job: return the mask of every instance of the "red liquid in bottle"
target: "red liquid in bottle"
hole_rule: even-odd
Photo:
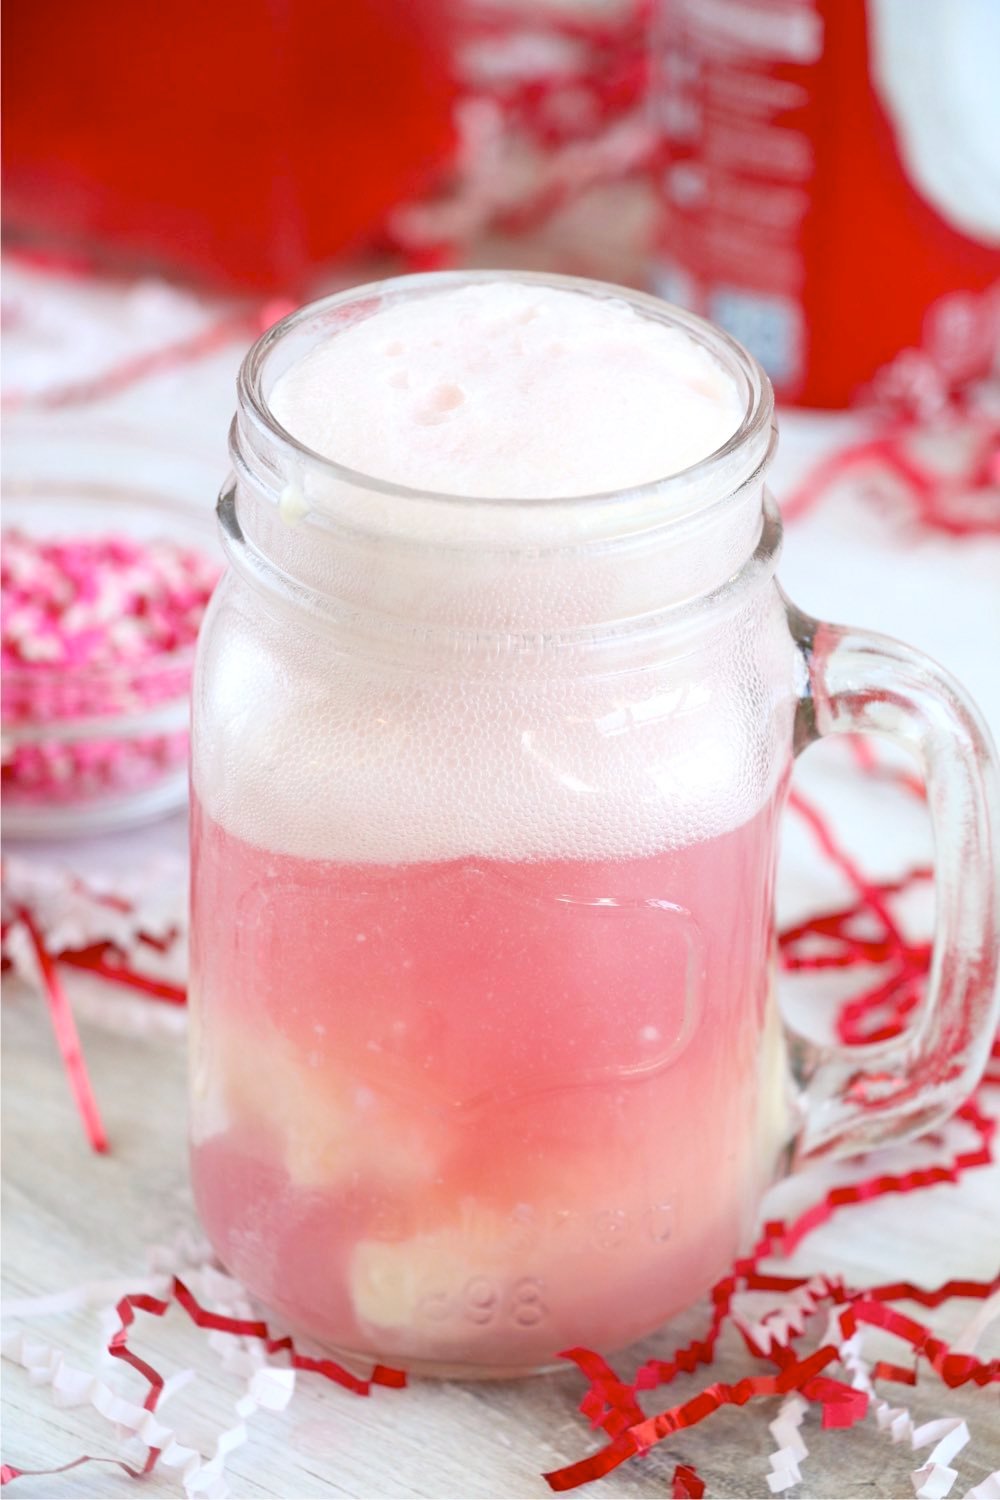
[[[372,231],[392,205],[420,190],[447,153],[451,137],[445,1],[413,5],[404,0],[237,0],[175,0],[155,6],[112,0],[70,6],[59,0],[15,0],[5,13],[5,214],[8,227],[72,250],[95,252],[120,264],[175,269],[215,282],[295,290],[310,272]]]

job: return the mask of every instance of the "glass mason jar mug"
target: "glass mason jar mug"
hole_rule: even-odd
[[[544,1367],[570,1344],[611,1350],[647,1333],[704,1292],[746,1242],[763,1189],[794,1160],[867,1148],[939,1122],[969,1092],[984,1064],[997,998],[997,769],[983,725],[956,685],[930,661],[888,639],[816,623],[789,606],[775,580],[781,521],[763,485],[775,437],[770,386],[747,352],[705,323],[647,296],[563,278],[514,277],[627,300],[641,316],[683,329],[728,371],[746,404],[739,431],[711,457],[655,485],[568,500],[483,500],[414,491],[343,468],[295,442],[268,409],[275,380],[313,345],[381,307],[478,277],[411,277],[341,294],[296,312],[263,336],[244,361],[231,443],[235,473],[218,502],[229,566],[200,637],[193,724],[192,1126],[194,1183],[201,1217],[222,1261],[287,1322],[333,1348],[431,1373],[510,1374]],[[926,774],[937,842],[937,938],[926,1004],[905,1038],[848,1052],[789,1038],[775,1007],[772,905],[777,825],[793,757],[820,734],[885,733],[917,753]]]

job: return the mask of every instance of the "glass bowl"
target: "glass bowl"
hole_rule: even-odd
[[[129,661],[55,665],[43,661],[6,662],[0,692],[0,739],[5,837],[36,838],[99,833],[123,828],[176,811],[186,801],[189,705],[194,639]],[[36,539],[68,541],[113,536],[146,543],[167,539],[221,567],[213,514],[213,467],[206,462],[163,453],[134,434],[31,423],[5,434],[3,532],[18,531]]]

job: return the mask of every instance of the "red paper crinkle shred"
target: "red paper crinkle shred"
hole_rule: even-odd
[[[713,1382],[685,1402],[623,1427],[620,1421],[637,1389],[670,1382],[683,1366],[678,1361],[643,1365],[631,1387],[602,1361],[580,1406],[589,1415],[598,1402],[605,1407],[603,1426],[613,1440],[596,1453],[544,1476],[552,1489],[560,1493],[604,1476],[627,1460],[644,1452],[674,1433],[697,1425],[723,1406],[742,1406],[755,1399],[798,1391],[821,1406],[823,1428],[848,1428],[867,1415],[868,1394],[821,1373],[840,1358],[839,1344],[825,1344],[800,1360],[789,1344],[763,1351],[744,1333],[748,1350],[755,1358],[772,1360],[778,1367],[777,1374],[746,1377],[734,1383]],[[851,1295],[832,1285],[826,1295],[835,1302],[849,1298],[838,1320],[843,1339],[851,1337],[863,1324],[877,1326],[908,1343],[916,1355],[926,1359],[934,1373],[951,1389],[971,1382],[979,1387],[1000,1381],[1000,1360],[981,1361],[973,1355],[955,1353],[923,1324],[887,1305],[887,1295],[936,1305],[954,1295],[986,1299],[1000,1287],[1000,1278],[991,1283],[951,1282],[929,1294],[907,1282]],[[915,1371],[882,1364],[873,1373],[915,1385]],[[755,1264],[758,1258],[772,1248],[775,1226],[771,1227],[747,1264]],[[587,1351],[575,1350],[568,1355],[582,1369],[593,1368]],[[719,1285],[727,1288],[726,1318],[738,1279],[729,1276]],[[748,1275],[744,1285],[753,1290],[754,1276]],[[802,1285],[806,1279],[789,1279],[788,1285]],[[614,1403],[608,1403],[608,1391],[614,1391]]]
[[[689,1465],[679,1464],[675,1468],[672,1480],[671,1500],[700,1500],[705,1494],[706,1487],[704,1482],[693,1467]]]
[[[131,1365],[149,1382],[150,1388],[144,1403],[147,1409],[153,1410],[163,1387],[163,1377],[128,1348],[128,1332],[138,1310],[161,1318],[176,1302],[199,1328],[260,1340],[268,1353],[288,1352],[292,1368],[317,1373],[359,1395],[368,1396],[373,1385],[400,1388],[407,1384],[404,1372],[379,1364],[375,1365],[369,1377],[363,1378],[354,1375],[332,1358],[316,1358],[300,1354],[290,1336],[272,1337],[264,1320],[238,1318],[213,1312],[203,1307],[180,1278],[173,1277],[168,1297],[160,1298],[145,1293],[128,1295],[119,1300],[116,1310],[121,1323],[108,1344],[109,1353]]]
[[[181,1279],[174,1276],[166,1296],[158,1297],[148,1293],[127,1294],[115,1305],[119,1324],[106,1346],[111,1356],[128,1364],[146,1381],[148,1387],[142,1404],[149,1413],[156,1410],[165,1386],[165,1379],[151,1363],[135,1353],[129,1346],[129,1333],[139,1312],[162,1318],[176,1303],[199,1328],[259,1340],[269,1354],[288,1353],[291,1368],[320,1375],[359,1396],[368,1396],[373,1387],[402,1388],[407,1384],[405,1372],[377,1363],[367,1378],[358,1377],[332,1358],[307,1356],[299,1352],[291,1336],[272,1336],[266,1321],[219,1314],[204,1307]],[[0,1486],[31,1474],[56,1475],[88,1463],[110,1463],[120,1468],[132,1478],[141,1478],[153,1471],[161,1451],[150,1447],[141,1469],[117,1459],[84,1455],[58,1468],[30,1472],[5,1463],[0,1470]]]
[[[197,333],[127,358],[101,374],[50,388],[38,393],[5,391],[1,403],[4,411],[52,411],[82,406],[117,395],[148,379],[200,362],[222,349],[254,339],[295,308],[295,302],[282,298],[267,301],[251,309],[222,314]],[[73,269],[63,259],[41,263],[22,249],[14,257],[33,265],[34,269],[64,276]]]
[[[777,1364],[777,1374],[750,1376],[731,1384],[712,1382],[689,1400],[650,1417],[632,1420],[639,1392],[670,1384],[678,1375],[712,1363],[723,1327],[732,1319],[733,1297],[738,1290],[796,1293],[816,1278],[782,1276],[761,1268],[767,1256],[790,1254],[808,1235],[841,1209],[882,1196],[923,1190],[942,1183],[957,1183],[965,1172],[992,1163],[997,1122],[974,1096],[955,1115],[974,1132],[976,1143],[949,1159],[901,1173],[884,1173],[831,1189],[793,1220],[767,1222],[758,1243],[711,1291],[712,1312],[707,1332],[663,1360],[646,1361],[630,1383],[591,1351],[575,1349],[566,1354],[591,1381],[580,1410],[612,1440],[597,1452],[545,1476],[553,1491],[569,1490],[603,1476],[673,1434],[701,1423],[723,1405],[741,1406],[757,1398],[795,1391],[820,1405],[824,1428],[848,1428],[866,1415],[868,1395],[823,1372],[840,1359],[839,1344],[827,1343],[803,1359],[794,1352],[794,1337],[762,1349],[744,1329],[739,1330],[751,1356]],[[847,877],[858,897],[848,908],[817,916],[780,934],[783,963],[787,969],[893,967],[893,978],[881,980],[842,1006],[836,1030],[847,1045],[900,1034],[919,999],[929,964],[930,945],[907,941],[892,914],[889,900],[932,875],[930,868],[919,866],[902,880],[872,883],[837,843],[823,815],[797,792],[789,803],[807,821],[825,855]],[[933,1309],[953,1298],[985,1299],[1000,1291],[1000,1276],[989,1282],[953,1279],[932,1290],[902,1280],[854,1292],[826,1277],[815,1300],[841,1308],[836,1317],[843,1341],[865,1326],[875,1326],[908,1344],[915,1359],[913,1366],[883,1360],[873,1365],[872,1378],[915,1386],[921,1360],[948,1389],[968,1384],[983,1387],[1000,1381],[1000,1362],[953,1351],[929,1327],[890,1304],[905,1300]],[[680,1464],[674,1474],[673,1495],[686,1495],[684,1471]],[[1000,1037],[991,1052],[991,1063],[1000,1059]],[[982,1083],[1000,1082],[988,1071]]]
[[[781,507],[785,522],[794,521],[813,510],[845,481],[875,500],[904,505],[914,531],[960,537],[1000,534],[1000,419],[988,405],[961,391],[942,394],[942,407],[930,422],[921,414],[896,403],[887,411],[874,408],[875,434],[840,449],[813,467]],[[935,430],[942,441],[962,453],[962,462],[955,468],[942,469],[929,461],[923,447],[913,440]],[[957,435],[962,441],[956,446],[952,441]]]
[[[287,1353],[293,1369],[318,1374],[359,1396],[368,1396],[373,1386],[400,1388],[406,1385],[405,1372],[377,1363],[367,1378],[358,1377],[332,1358],[307,1356],[298,1351],[290,1335],[273,1337],[263,1320],[234,1317],[213,1312],[201,1305],[183,1281],[174,1276],[168,1296],[161,1298],[146,1293],[130,1294],[120,1299],[116,1308],[119,1324],[106,1347],[112,1356],[127,1363],[147,1381],[148,1389],[143,1404],[150,1413],[156,1409],[164,1387],[164,1378],[153,1366],[129,1349],[128,1336],[138,1311],[160,1318],[176,1303],[199,1328],[259,1340],[269,1354]],[[159,1457],[159,1450],[150,1448],[141,1474],[150,1473]]]
[[[22,906],[16,916],[25,927],[38,965],[56,1039],[74,1098],[91,1146],[96,1152],[103,1153],[108,1150],[108,1141],[86,1067],[72,1010],[62,985],[55,962],[44,941],[32,913]]]

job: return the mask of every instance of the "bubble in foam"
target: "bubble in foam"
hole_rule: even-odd
[[[558,498],[630,488],[677,473],[720,448],[741,424],[742,405],[734,382],[711,355],[684,332],[650,320],[621,299],[514,282],[486,282],[387,303],[371,315],[336,331],[283,374],[270,395],[270,405],[281,424],[309,448],[360,472],[418,489],[483,498]]]
[[[207,812],[234,835],[278,852],[351,863],[398,864],[480,857],[505,861],[640,859],[725,832],[749,819],[772,792],[790,735],[793,659],[776,602],[772,646],[768,644],[767,599],[696,657],[623,674],[529,676],[407,671],[331,649],[330,639],[288,627],[288,618],[264,616],[249,599],[226,612],[213,631],[213,674],[226,693],[199,714],[195,788]]]

